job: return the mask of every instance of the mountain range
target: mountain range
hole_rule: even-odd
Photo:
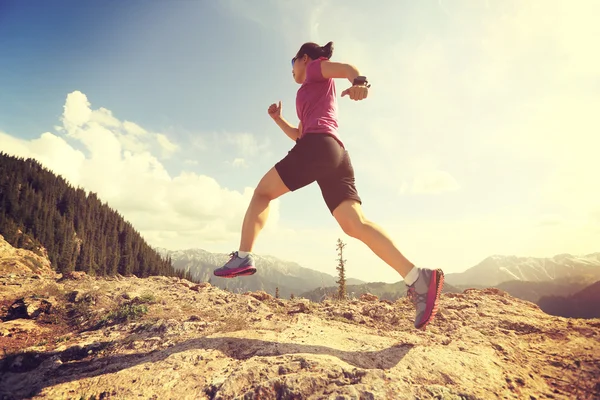
[[[406,296],[407,288],[403,280],[395,283],[375,282],[360,284],[354,284],[346,285],[346,291],[350,299],[359,298],[364,293],[369,293],[375,295],[382,300],[387,300],[393,302]],[[338,290],[337,286],[317,288],[300,294],[301,297],[306,298],[314,302],[321,302],[329,297],[333,297]],[[445,284],[441,293],[460,293],[462,290],[449,284]]]
[[[475,266],[463,272],[446,274],[446,281],[454,286],[475,285],[494,287],[508,281],[517,281],[540,282],[556,281],[566,279],[581,278],[588,281],[600,280],[600,253],[593,253],[585,256],[576,256],[568,254],[562,254],[549,258],[524,257],[495,255],[487,258]]]
[[[259,269],[259,273],[239,279],[231,279],[221,278],[213,276],[213,270],[223,265],[229,259],[229,255],[224,253],[213,253],[200,249],[192,249],[173,251],[162,248],[155,248],[159,253],[166,257],[170,257],[175,270],[190,274],[195,281],[206,281],[219,288],[238,293],[248,291],[263,290],[274,295],[278,287],[280,297],[289,298],[292,293],[297,297],[301,293],[321,287],[328,287],[337,286],[337,276],[332,275],[301,266],[296,262],[284,260],[268,255],[255,255],[255,260]],[[347,278],[347,285],[356,284],[365,284],[359,279]],[[335,264],[331,268],[335,272]]]
[[[228,254],[216,254],[198,249],[174,251],[152,249],[131,224],[94,193],[70,186],[66,181],[34,160],[8,156],[0,151],[0,234],[12,245],[48,257],[50,269],[61,273],[82,272],[94,276],[131,276],[144,277],[157,275],[176,276],[195,281],[208,281],[219,288],[239,292],[262,290],[274,295],[279,289],[279,296],[289,298],[292,294],[318,301],[337,290],[337,271],[332,263],[330,274],[305,268],[294,262],[281,260],[267,255],[256,255],[260,273],[241,279],[226,279],[214,277],[212,271],[227,262]],[[581,256],[561,254],[548,258],[523,257],[494,255],[461,273],[446,273],[445,292],[455,292],[470,288],[499,288],[518,298],[544,305],[545,310],[567,316],[589,315],[581,312],[584,302],[589,307],[600,309],[600,300],[591,295],[599,287],[591,285],[600,280],[600,252]],[[366,291],[391,301],[404,296],[407,288],[401,280],[394,283],[370,282],[347,278],[347,292],[350,297],[357,297]],[[567,313],[574,308],[573,314]]]
[[[549,313],[561,312],[563,316],[569,316],[568,310],[557,306],[561,299],[567,299],[564,304],[578,304],[579,298],[588,299],[594,304],[595,298],[588,296],[570,297],[581,291],[585,291],[587,287],[600,280],[600,252],[582,256],[562,254],[549,258],[506,256],[494,255],[461,273],[446,273],[444,293],[459,293],[468,288],[475,288],[479,289],[493,287],[503,290],[515,297],[541,305],[540,300],[544,299],[545,311]],[[174,251],[158,248],[157,252],[171,259],[174,268],[181,273],[189,274],[195,281],[208,281],[213,285],[232,292],[242,293],[248,291],[263,290],[274,295],[278,287],[280,297],[288,298],[293,294],[316,302],[320,302],[333,295],[338,289],[337,276],[302,267],[298,263],[264,255],[256,255],[256,263],[260,266],[259,273],[239,279],[226,279],[214,277],[213,270],[224,264],[229,256],[223,253],[213,253],[200,249],[193,249]],[[384,300],[394,301],[406,295],[406,286],[402,280],[394,283],[374,282],[366,282],[356,279],[348,278],[346,284],[347,295],[354,299],[364,293],[371,293]]]

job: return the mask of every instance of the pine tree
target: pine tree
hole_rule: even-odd
[[[69,230],[64,229],[62,238],[63,242],[62,247],[58,261],[58,268],[60,273],[64,274],[74,270],[74,262],[75,244],[71,237]]]
[[[127,276],[131,274],[133,269],[133,260],[135,259],[131,241],[129,235],[127,235],[127,230],[124,230],[121,234],[119,239],[121,252],[120,250],[121,255],[118,272],[123,276]]]
[[[339,284],[337,295],[338,299],[342,300],[346,300],[346,286],[345,269],[345,265],[346,261],[343,257],[343,249],[345,248],[346,244],[342,242],[342,241],[339,237],[337,242],[338,258],[338,265],[336,268],[339,274],[339,279],[335,282]]]
[[[293,300],[295,297],[293,293],[291,293],[290,296],[290,300]]]
[[[118,244],[118,232],[116,227],[117,226],[113,224],[110,230],[110,234],[108,235],[107,250],[106,273],[109,275],[113,275],[117,274],[119,265],[120,257],[120,250]]]
[[[276,287],[276,291],[275,296],[277,298],[279,298],[279,287]]]
[[[117,212],[102,202],[94,191],[87,194],[84,189],[71,187],[62,177],[56,175],[35,160],[10,156],[0,151],[0,233],[8,243],[16,247],[25,248],[41,254],[44,247],[54,269],[63,272],[75,269],[94,275],[112,275],[116,273],[133,274],[144,276],[159,274],[170,276],[184,276],[183,272],[175,270],[170,259],[165,260],[145,242],[139,233]]]

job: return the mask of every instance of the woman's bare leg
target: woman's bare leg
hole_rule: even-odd
[[[246,212],[243,223],[239,251],[251,252],[259,233],[263,228],[267,220],[269,213],[269,206],[271,201],[290,191],[282,181],[274,166],[262,178],[254,192],[253,196]]]
[[[360,203],[354,200],[347,200],[340,204],[332,213],[345,233],[365,243],[376,255],[393,268],[404,278],[411,271],[414,266],[398,249],[385,231],[381,227],[365,218]]]

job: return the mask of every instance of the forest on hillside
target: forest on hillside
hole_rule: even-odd
[[[144,277],[154,275],[177,276],[191,280],[191,276],[175,270],[169,257],[163,258],[157,251],[150,247],[129,222],[125,221],[121,215],[99,199],[96,193],[73,187],[64,179],[44,167],[37,160],[16,157],[0,152],[0,232],[8,243],[15,247],[29,249],[41,255],[47,255],[54,269],[58,272],[80,271],[99,276],[120,274]]]
[[[594,318],[600,318],[600,280],[593,284],[574,294],[569,296],[559,296],[553,295],[540,297],[538,304],[542,310],[548,314],[570,318],[583,318],[587,319]]]

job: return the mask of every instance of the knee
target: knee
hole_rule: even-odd
[[[266,201],[270,202],[276,198],[272,193],[264,188],[261,188],[260,186],[255,189],[253,196],[256,200]]]
[[[358,239],[362,236],[362,232],[363,232],[366,225],[366,221],[361,218],[349,218],[338,221],[340,226],[344,232],[346,234],[351,237]]]

